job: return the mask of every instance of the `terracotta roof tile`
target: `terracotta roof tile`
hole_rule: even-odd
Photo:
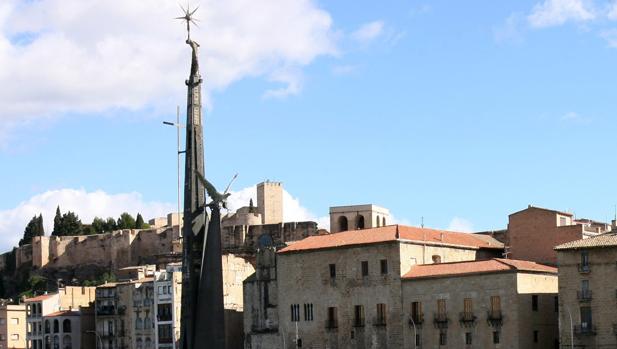
[[[54,297],[57,294],[44,294],[46,295],[42,295],[31,298],[25,299],[25,302],[36,302],[43,301],[50,298]]]
[[[361,245],[401,240],[427,244],[459,246],[476,249],[484,248],[497,249],[503,249],[503,244],[495,239],[484,236],[479,237],[474,234],[439,230],[399,225],[391,225],[382,227],[348,231],[338,233],[308,237],[302,240],[292,244],[280,250],[279,253],[283,253],[317,249],[335,248],[345,246]]]
[[[448,263],[430,264],[418,265],[412,266],[408,272],[401,278],[406,279],[430,278],[439,277],[456,276],[474,274],[502,272],[519,271],[557,273],[557,268],[552,267],[528,261],[509,259],[501,259],[495,258],[495,259],[476,261],[469,261]]]
[[[580,248],[592,248],[613,247],[617,246],[617,233],[613,232],[603,234],[583,239],[573,241],[562,244],[555,247],[555,250],[582,249]]]
[[[82,315],[78,311],[64,310],[65,311],[60,311],[44,315],[44,317],[48,317],[67,316],[78,316]]]

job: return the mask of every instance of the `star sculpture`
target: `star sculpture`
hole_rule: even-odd
[[[179,5],[183,11],[184,15],[180,17],[176,17],[176,19],[178,19],[186,21],[188,37],[187,41],[190,41],[190,25],[191,23],[198,27],[197,23],[195,22],[199,21],[195,18],[193,16],[199,8],[199,6],[198,5],[195,9],[191,10],[190,5],[190,3],[187,3],[187,7],[186,9],[181,5]]]

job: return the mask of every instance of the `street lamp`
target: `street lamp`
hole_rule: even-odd
[[[180,155],[181,154],[186,152],[180,150],[180,132],[182,128],[185,128],[185,125],[180,123],[180,108],[181,107],[177,106],[177,119],[176,123],[166,121],[162,121],[164,125],[172,126],[177,128],[177,206],[178,224],[180,224],[179,220],[180,220],[180,206],[181,184],[180,169],[181,164]]]
[[[103,344],[100,336],[96,331],[88,330],[90,331],[86,331],[86,333],[93,333],[95,335],[97,340],[98,340],[97,344],[101,343],[100,344],[100,349],[103,349]]]

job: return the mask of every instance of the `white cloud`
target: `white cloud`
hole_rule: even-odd
[[[59,204],[62,212],[73,211],[79,216],[83,223],[90,223],[96,215],[105,218],[110,217],[116,218],[123,212],[128,212],[134,216],[139,212],[147,220],[154,217],[163,216],[175,210],[175,204],[152,201],[144,201],[142,195],[136,192],[128,193],[110,194],[100,190],[91,192],[80,189],[60,189],[45,192],[34,196],[11,209],[0,211],[0,253],[16,246],[23,233],[25,226],[34,215],[43,214],[45,233],[50,234],[53,229],[53,220],[56,208]]]
[[[189,71],[190,50],[186,44],[183,24],[171,18],[178,16],[180,11],[175,0],[46,0],[32,1],[4,0],[0,5],[0,130],[0,141],[17,124],[67,112],[94,113],[116,109],[139,110],[146,107],[169,110],[184,96],[183,83]],[[278,96],[297,93],[301,90],[301,69],[320,56],[337,54],[331,16],[312,0],[229,0],[223,1],[203,0],[197,15],[201,28],[193,28],[192,35],[201,45],[201,69],[205,80],[204,87],[209,91],[223,89],[233,82],[249,77],[260,77],[285,84],[281,90],[270,94]]]
[[[463,218],[458,217],[454,217],[451,221],[447,229],[447,230],[451,231],[460,232],[472,232],[474,231],[473,226],[473,224],[469,221]]]
[[[377,38],[383,33],[384,29],[384,21],[372,21],[374,22],[365,23],[358,29],[351,34],[351,38],[361,43],[367,43]]]
[[[531,13],[527,18],[529,23],[532,27],[539,28],[561,25],[568,21],[583,22],[593,20],[596,16],[593,10],[591,2],[587,0],[544,0],[544,2],[535,5]]]
[[[617,20],[617,1],[613,1],[609,6],[607,17],[611,20]]]
[[[617,29],[609,29],[601,32],[600,35],[607,43],[609,47],[616,48],[617,48]]]
[[[290,193],[283,189],[283,220],[286,222],[309,221],[316,221],[320,229],[329,229],[329,216],[318,217],[302,205],[297,197],[293,197]],[[256,191],[256,186],[252,186],[236,191],[232,191],[228,201],[228,207],[230,212],[234,212],[238,209],[244,206],[248,206],[251,199],[253,200],[255,206],[257,206]]]

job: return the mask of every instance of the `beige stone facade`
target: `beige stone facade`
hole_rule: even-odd
[[[0,349],[26,349],[26,307],[24,304],[18,305],[0,304]]]
[[[366,205],[357,205],[330,207],[330,231],[333,233],[344,231],[379,227],[391,224],[389,210],[372,204]]]
[[[617,278],[617,234],[609,233],[592,238],[573,242],[561,245],[556,248],[558,260],[559,274],[560,337],[563,348],[569,348],[573,341],[576,348],[598,349],[603,348],[617,348],[617,288],[614,282]]]
[[[274,224],[283,222],[283,188],[281,182],[275,182],[268,181],[257,184],[257,198],[258,212],[260,213],[262,220],[261,224]]]
[[[476,240],[474,236],[414,228],[404,229],[393,226],[312,237],[291,245],[275,254],[269,249],[263,249],[258,253],[256,273],[245,282],[245,348],[295,348],[300,343],[304,348],[405,348],[407,324],[404,308],[401,276],[413,265],[427,261],[432,264],[439,256],[439,262],[474,260],[482,253],[479,244],[499,253],[499,244],[492,245]]]

